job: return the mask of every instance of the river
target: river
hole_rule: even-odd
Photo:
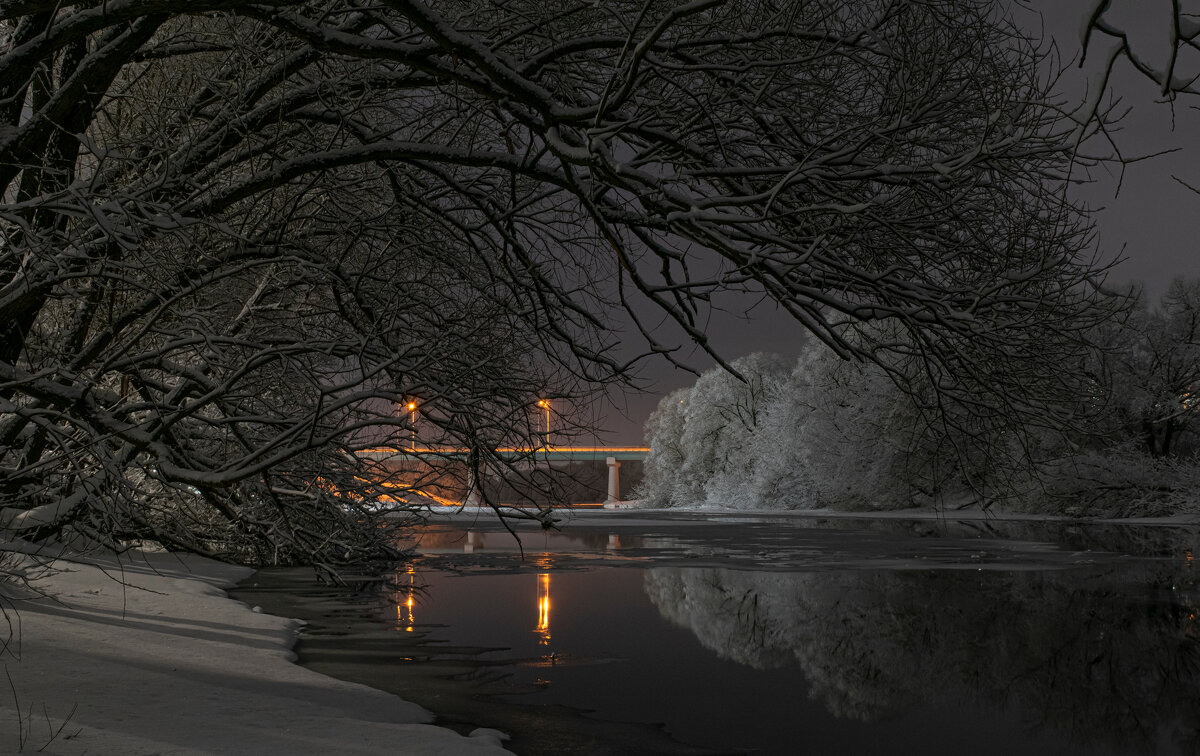
[[[343,588],[316,583],[304,570],[261,570],[235,594],[243,600],[311,622],[296,648],[301,663],[327,674],[390,690],[437,713],[440,722],[464,731],[487,725],[513,734],[509,747],[519,754],[1027,754],[1200,754],[1200,595],[1192,562],[1200,531],[1195,525],[1135,525],[983,520],[839,518],[589,511],[571,513],[560,532],[520,529],[520,543],[488,517],[440,519],[410,535],[415,557],[378,580],[363,579]]]

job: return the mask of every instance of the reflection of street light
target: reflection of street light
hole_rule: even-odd
[[[544,433],[546,440],[547,447],[549,442],[550,422],[550,401],[543,399],[537,401],[537,406],[545,409]]]
[[[406,408],[410,414],[411,436],[411,443],[410,448],[415,451],[416,421],[416,415],[417,403],[411,400],[407,403]]]
[[[407,621],[406,631],[412,632],[415,621],[413,608],[415,604],[414,595],[415,590],[414,581],[415,571],[410,567],[406,573],[409,578],[409,585],[402,602],[398,602],[396,606],[397,620],[401,622]],[[405,609],[407,616],[405,619]]]
[[[548,645],[551,638],[550,627],[550,573],[543,573],[538,576],[538,589],[537,594],[538,618],[537,631],[540,645]]]

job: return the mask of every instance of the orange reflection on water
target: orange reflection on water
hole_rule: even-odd
[[[405,631],[412,632],[415,623],[414,614],[415,599],[414,595],[415,591],[414,581],[415,571],[411,566],[406,572],[409,578],[409,584],[402,601],[398,594],[397,597],[396,611],[398,624],[406,623]]]
[[[540,645],[548,645],[551,637],[550,630],[550,573],[540,573],[538,577],[538,590],[537,594],[538,616],[537,632],[538,632]]]

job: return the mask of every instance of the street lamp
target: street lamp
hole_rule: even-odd
[[[416,415],[417,403],[411,400],[407,402],[406,407],[410,414],[411,436],[411,440],[410,449],[415,451],[416,431],[416,423],[417,417]]]
[[[545,413],[544,428],[545,442],[548,447],[549,443],[550,423],[550,401],[543,399],[537,401],[537,406],[544,409]]]

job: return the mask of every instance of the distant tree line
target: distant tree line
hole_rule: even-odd
[[[1076,420],[1060,429],[1036,428],[983,435],[963,416],[949,418],[927,411],[918,392],[900,390],[878,364],[840,361],[819,345],[811,343],[794,363],[775,356],[755,355],[734,362],[744,381],[719,368],[702,375],[695,385],[664,398],[646,426],[647,440],[652,448],[641,493],[649,505],[749,508],[824,508],[867,510],[927,506],[950,508],[1001,503],[1020,509],[1090,515],[1138,515],[1200,512],[1200,280],[1176,279],[1153,309],[1139,287],[1132,290],[1121,315],[1095,328],[1091,360],[1079,366],[1083,390],[1074,403]]]

